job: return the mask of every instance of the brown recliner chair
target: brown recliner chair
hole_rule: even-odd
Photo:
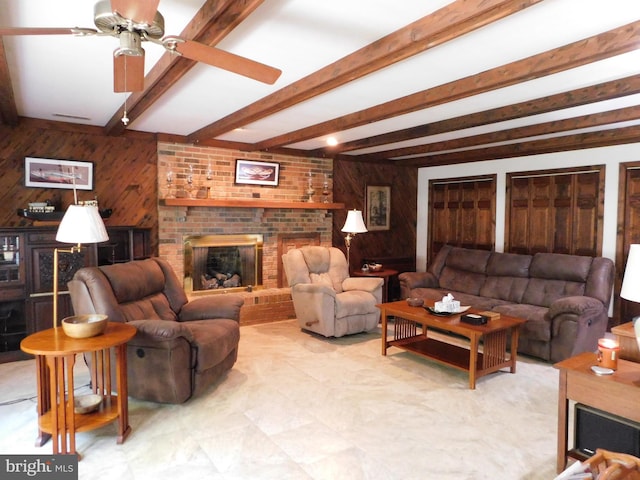
[[[75,315],[99,313],[108,315],[109,321],[129,323],[137,328],[137,334],[127,345],[128,390],[131,397],[163,403],[181,403],[207,388],[233,366],[237,358],[239,339],[239,315],[243,300],[241,296],[230,294],[210,295],[189,301],[174,271],[166,261],[158,258],[152,258],[125,263],[80,269],[68,285]]]

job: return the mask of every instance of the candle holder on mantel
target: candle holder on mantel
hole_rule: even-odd
[[[326,173],[325,175],[325,179],[323,183],[322,198],[322,203],[329,203],[329,195],[332,193],[329,189],[329,185]]]
[[[308,186],[306,192],[308,196],[308,202],[311,203],[313,202],[313,196],[315,193],[315,189],[313,188],[312,179],[312,174],[310,170],[308,174],[309,175],[308,182]]]
[[[170,169],[170,171],[168,171],[166,177],[167,191],[166,198],[173,198],[172,183],[173,185],[173,173]]]
[[[189,172],[187,176],[187,182],[188,186],[187,187],[188,197],[190,198],[194,198],[193,189],[193,166],[189,164]]]

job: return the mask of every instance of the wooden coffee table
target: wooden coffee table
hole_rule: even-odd
[[[507,367],[511,373],[516,373],[516,366],[519,326],[526,321],[519,318],[502,315],[497,319],[492,319],[485,325],[476,326],[460,321],[460,315],[442,316],[433,315],[422,307],[411,307],[404,300],[376,305],[382,313],[382,355],[386,355],[388,347],[394,346],[464,371],[469,371],[469,389],[475,389],[476,379]],[[466,348],[455,345],[446,341],[428,337],[429,327],[463,336],[470,340],[470,347]],[[395,316],[393,339],[388,339],[388,316]],[[511,335],[510,353],[507,352],[507,339],[509,331]],[[479,351],[480,338],[483,340],[483,352]],[[468,313],[477,313],[479,311],[471,309]]]

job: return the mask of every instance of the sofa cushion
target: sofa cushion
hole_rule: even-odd
[[[548,307],[556,300],[563,297],[574,296],[584,296],[585,285],[582,283],[559,280],[549,280],[537,278],[531,278],[523,296],[522,302],[527,304]]]
[[[378,311],[376,307],[376,300],[375,296],[368,292],[361,290],[354,290],[352,291],[347,291],[337,294],[335,298],[336,303],[335,308],[335,319],[357,315],[375,313]]]
[[[348,272],[346,268],[341,268],[340,259],[340,255],[336,255],[333,248],[329,248],[317,246],[305,246],[300,249],[308,270],[311,283],[320,283],[325,284],[331,287],[337,292],[342,292],[342,281],[348,276]]]
[[[583,283],[587,281],[593,260],[592,257],[550,253],[538,253],[534,255],[530,268],[530,276],[535,278],[561,280]]]
[[[462,291],[474,295],[478,295],[485,281],[485,275],[487,263],[491,253],[490,251],[478,250],[472,250],[460,248],[452,248],[446,260],[445,266],[442,271],[439,280],[439,284],[442,289]]]
[[[113,290],[116,299],[118,303],[125,303],[141,299],[164,291],[165,283],[165,277],[163,272],[159,265],[152,259],[147,259],[136,262],[132,262],[112,265],[107,265],[100,268],[109,281]]]
[[[529,255],[493,252],[487,264],[487,277],[485,282],[480,291],[480,296],[495,298],[517,303],[521,302],[525,290],[529,281],[529,268],[532,257]]]
[[[177,321],[177,316],[170,307],[167,297],[162,293],[157,293],[141,299],[140,300],[126,303],[121,303],[118,307],[122,315],[127,322],[140,319],[157,320],[166,320]]]

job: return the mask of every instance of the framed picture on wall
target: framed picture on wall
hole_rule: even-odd
[[[94,186],[93,162],[48,159],[25,157],[25,187],[51,188],[66,189],[93,190]]]
[[[366,185],[366,218],[365,218],[368,231],[381,231],[390,229],[390,199],[391,187],[387,185]]]
[[[235,184],[246,184],[272,186],[278,186],[279,178],[279,163],[271,162],[266,162],[237,159],[235,169]]]

